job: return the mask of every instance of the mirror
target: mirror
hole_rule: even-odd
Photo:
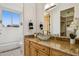
[[[74,19],[74,7],[71,8],[67,9],[60,12],[60,28],[61,26],[60,31],[60,35],[63,36],[67,36],[68,31],[67,33],[67,27],[69,27],[70,26]]]

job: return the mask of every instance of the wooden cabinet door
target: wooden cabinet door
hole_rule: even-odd
[[[34,56],[49,56],[47,54],[41,51],[40,50],[33,47],[30,48],[30,52],[31,54],[29,55]]]
[[[41,51],[38,51],[38,56],[49,56],[47,54]]]
[[[50,49],[50,56],[70,56],[72,55],[59,51],[54,49]]]
[[[24,42],[24,54],[25,56],[29,56],[30,54],[30,41],[26,40]]]
[[[50,51],[50,55],[53,56],[63,56],[64,54],[56,50],[52,49]]]
[[[31,46],[30,47],[30,55],[33,56],[37,56],[38,54],[38,53],[37,49]]]
[[[46,47],[33,42],[30,42],[30,52],[31,56],[48,56],[49,52],[49,48]]]

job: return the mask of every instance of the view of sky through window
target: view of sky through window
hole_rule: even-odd
[[[4,10],[2,13],[2,22],[4,26],[11,25],[19,25],[20,23],[20,15],[19,14],[7,11]]]

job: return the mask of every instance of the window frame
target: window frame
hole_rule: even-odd
[[[23,22],[21,20],[22,13],[20,11],[17,11],[12,9],[9,9],[9,8],[2,8],[2,11],[1,11],[1,19],[2,21],[1,22],[3,22],[3,20],[2,20],[3,18],[2,17],[3,17],[3,11],[7,11],[12,13],[14,13],[19,15],[19,24],[18,24],[18,27],[20,27],[21,23]],[[4,24],[2,24],[3,25],[3,27],[7,27],[7,26],[4,26]],[[11,26],[11,27],[16,27],[16,26]],[[11,19],[11,20],[13,20]],[[12,22],[13,23],[13,22]],[[12,24],[13,25],[13,24]]]

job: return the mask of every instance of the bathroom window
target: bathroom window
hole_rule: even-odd
[[[14,27],[18,27],[20,24],[20,15],[15,13],[13,13],[12,16],[12,24]]]
[[[14,13],[15,12],[5,11],[5,9],[2,13],[2,24],[6,27],[19,27],[20,23],[20,14]]]

